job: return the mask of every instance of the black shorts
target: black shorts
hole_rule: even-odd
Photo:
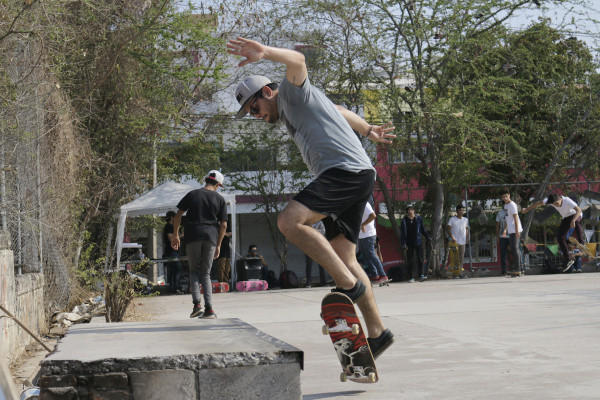
[[[323,221],[326,231],[326,236],[329,241],[342,233],[352,243],[357,243],[365,206],[372,193],[375,180],[375,170],[364,170],[357,173],[334,168],[326,171],[296,195],[293,199],[313,211],[328,216]]]

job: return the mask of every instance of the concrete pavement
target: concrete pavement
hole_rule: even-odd
[[[600,389],[600,273],[554,275],[532,275],[519,278],[492,277],[461,280],[440,280],[421,283],[393,283],[388,287],[373,287],[385,323],[396,335],[396,343],[376,361],[381,380],[375,384],[340,383],[339,378],[340,367],[329,338],[321,334],[320,301],[329,288],[278,290],[262,292],[213,294],[214,307],[219,318],[239,318],[268,334],[303,350],[305,366],[301,379],[303,399],[463,399],[599,399]],[[137,311],[157,320],[187,320],[192,309],[191,296],[182,295],[135,299]]]

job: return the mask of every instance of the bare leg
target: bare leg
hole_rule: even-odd
[[[375,300],[370,281],[368,277],[356,259],[356,246],[342,235],[339,235],[330,242],[335,251],[341,258],[352,274],[362,281],[366,288],[366,294],[358,300],[357,304],[360,309],[365,321],[368,331],[369,337],[374,338],[379,337],[385,328],[382,320]]]
[[[285,237],[301,249],[306,254],[318,264],[322,266],[327,270],[334,280],[337,286],[346,289],[351,289],[357,281],[356,277],[352,274],[324,236],[310,226],[326,216],[314,212],[298,202],[292,200],[284,209],[280,214],[278,218],[278,227]]]
[[[292,200],[279,215],[278,226],[282,233],[312,259],[327,270],[334,280],[337,286],[346,289],[351,289],[356,283],[357,279],[361,279],[366,288],[366,293],[357,303],[365,320],[370,338],[376,338],[384,331],[384,326],[379,314],[374,298],[370,282],[367,276],[356,260],[355,245],[341,235],[329,242],[317,231],[310,226],[325,216],[310,210],[301,204]]]

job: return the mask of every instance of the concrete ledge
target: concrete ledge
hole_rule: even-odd
[[[79,393],[91,393],[95,391],[126,390],[135,399],[204,399],[219,398],[254,399],[258,398],[281,399],[301,399],[300,374],[303,364],[303,351],[264,333],[238,319],[212,320],[191,319],[179,321],[74,325],[59,343],[55,352],[41,362],[41,375],[46,377],[45,382],[61,381],[61,376],[78,376],[77,383],[69,386],[76,388]],[[118,385],[96,387],[98,382],[110,382],[115,373],[126,373],[126,378],[121,377]],[[128,382],[125,388],[123,382]]]

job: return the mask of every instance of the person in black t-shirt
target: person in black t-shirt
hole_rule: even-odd
[[[178,281],[181,268],[181,261],[178,260],[180,255],[179,251],[174,249],[171,245],[174,230],[173,229],[173,221],[176,214],[174,211],[168,211],[165,218],[167,222],[164,227],[163,232],[163,236],[164,250],[163,255],[164,259],[177,260],[164,263],[167,270],[167,282],[170,286],[171,293],[176,293],[178,290]],[[181,234],[180,238],[184,236]]]
[[[202,188],[193,190],[187,193],[177,206],[178,210],[174,218],[174,231],[171,243],[174,250],[178,250],[181,243],[177,234],[182,215],[187,212],[185,231],[186,237],[186,250],[190,272],[190,283],[194,307],[190,317],[212,318],[216,316],[212,306],[212,287],[210,275],[213,260],[219,257],[221,244],[227,227],[227,209],[225,200],[216,190],[223,185],[224,176],[218,171],[212,169],[205,178],[206,185]],[[201,284],[205,302],[204,312],[201,306],[201,297],[200,286]]]

